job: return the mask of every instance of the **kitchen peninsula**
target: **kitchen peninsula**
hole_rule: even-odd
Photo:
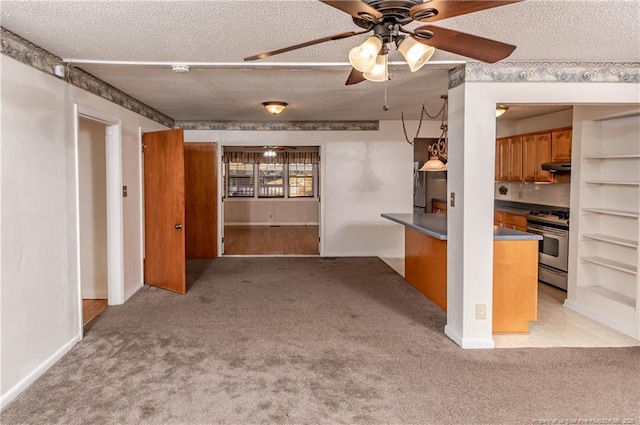
[[[528,333],[528,322],[537,320],[538,254],[538,242],[541,236],[503,227],[494,226],[493,297],[493,333]],[[442,309],[446,311],[447,307],[447,216],[443,214],[427,214],[423,213],[403,214],[386,213],[380,216],[405,226],[405,279]]]

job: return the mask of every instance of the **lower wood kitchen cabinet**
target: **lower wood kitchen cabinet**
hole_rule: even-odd
[[[494,213],[494,225],[521,231],[526,232],[527,226],[527,221],[526,217],[520,215],[512,214],[505,212],[498,211]]]

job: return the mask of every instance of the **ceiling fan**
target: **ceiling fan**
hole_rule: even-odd
[[[388,60],[389,44],[393,43],[406,60],[412,73],[417,71],[430,59],[436,48],[485,62],[493,63],[506,58],[515,50],[516,46],[449,29],[426,25],[410,30],[403,27],[413,21],[432,22],[496,7],[519,2],[524,0],[323,0],[319,0],[352,16],[353,22],[365,30],[345,32],[244,58],[245,61],[256,60],[329,41],[342,39],[370,32],[374,32],[365,42],[350,51],[349,60],[353,67],[345,85],[357,84],[365,80],[376,81],[386,81],[388,77]]]

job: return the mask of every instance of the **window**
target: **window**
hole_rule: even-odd
[[[283,164],[271,163],[260,163],[258,166],[258,197],[284,197],[284,180],[283,171],[284,167]]]
[[[288,186],[289,188],[288,197],[314,197],[314,189],[313,185],[314,179],[313,168],[313,164],[291,163],[288,166]]]
[[[254,168],[252,163],[238,163],[230,162],[228,165],[228,182],[227,186],[228,192],[227,191],[229,197],[254,197]]]

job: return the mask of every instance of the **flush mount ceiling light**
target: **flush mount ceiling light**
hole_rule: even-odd
[[[494,63],[506,58],[515,50],[516,46],[446,28],[426,24],[412,30],[405,26],[415,21],[429,23],[523,1],[521,0],[476,0],[472,1],[418,0],[319,0],[322,2],[351,16],[353,22],[364,30],[344,32],[244,58],[245,61],[257,60],[330,41],[338,40],[368,33],[366,40],[358,46],[351,49],[349,53],[349,61],[353,67],[345,85],[356,84],[365,80],[378,81],[387,81],[379,77],[383,73],[373,70],[383,61],[384,50],[394,46],[403,56],[412,72],[417,71],[430,59],[436,48],[445,51],[488,63]],[[317,23],[325,22],[325,17],[317,17]],[[368,73],[369,78],[363,74]]]
[[[509,108],[505,106],[502,105],[498,105],[496,109],[496,117],[499,117],[505,113]]]
[[[264,102],[262,105],[266,108],[268,112],[274,115],[274,116],[280,114],[285,108],[288,104],[284,102],[268,101],[269,102]]]

